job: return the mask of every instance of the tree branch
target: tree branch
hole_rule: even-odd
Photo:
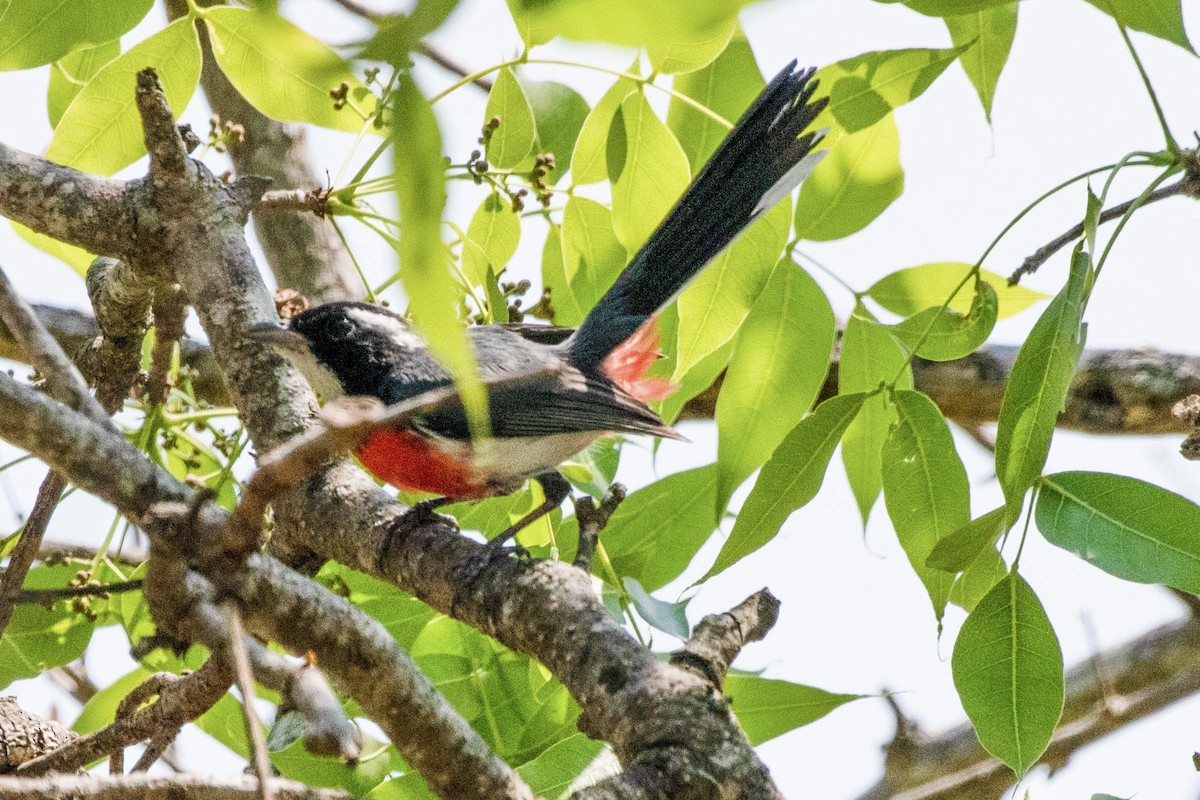
[[[56,164],[0,143],[0,214],[53,238],[98,254],[120,257],[136,245],[137,219],[125,201],[127,184],[122,181],[100,178]]]
[[[149,776],[143,772],[119,776],[71,775],[56,775],[44,778],[6,778],[0,781],[0,800],[117,800],[178,800],[183,797],[193,800],[257,800],[259,793],[257,783],[252,776],[221,777],[198,775]],[[351,795],[343,791],[311,788],[295,781],[276,778],[271,781],[276,800],[351,800]]]

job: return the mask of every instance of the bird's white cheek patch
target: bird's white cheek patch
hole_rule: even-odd
[[[389,315],[373,312],[367,309],[351,308],[346,311],[347,315],[361,325],[383,331],[397,348],[410,350],[424,348],[425,344],[421,337],[405,323]]]

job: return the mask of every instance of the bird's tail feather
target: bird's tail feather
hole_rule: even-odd
[[[595,370],[606,357],[667,303],[747,226],[795,189],[825,153],[812,151],[825,132],[803,132],[826,105],[827,98],[811,101],[817,86],[812,68],[798,71],[794,61],[767,85],[720,145],[669,214],[564,346],[579,369]]]

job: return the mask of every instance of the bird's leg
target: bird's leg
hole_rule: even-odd
[[[520,531],[532,523],[559,507],[571,493],[570,483],[556,471],[551,471],[534,476],[535,480],[541,485],[545,498],[544,502],[507,529],[489,541],[488,548],[495,552],[499,551]]]

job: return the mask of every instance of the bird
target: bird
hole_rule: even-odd
[[[402,489],[429,492],[438,496],[414,508],[425,513],[445,503],[510,494],[535,479],[543,488],[544,502],[489,542],[500,550],[518,531],[565,502],[572,489],[557,467],[605,434],[631,434],[683,439],[645,403],[669,393],[672,385],[644,374],[659,353],[655,317],[742,231],[800,185],[827,151],[816,148],[828,130],[808,131],[829,98],[813,99],[818,87],[814,68],[798,69],[794,60],[763,88],[642,247],[573,333],[538,335],[536,326],[475,325],[467,329],[479,375],[487,390],[490,440],[473,442],[465,408],[459,403],[443,406],[406,423],[376,431],[355,451],[360,463],[380,480]],[[389,406],[451,384],[452,377],[405,318],[380,305],[353,301],[337,301],[314,306],[283,320],[252,326],[251,333],[288,355],[325,401],[344,395],[371,396]]]

